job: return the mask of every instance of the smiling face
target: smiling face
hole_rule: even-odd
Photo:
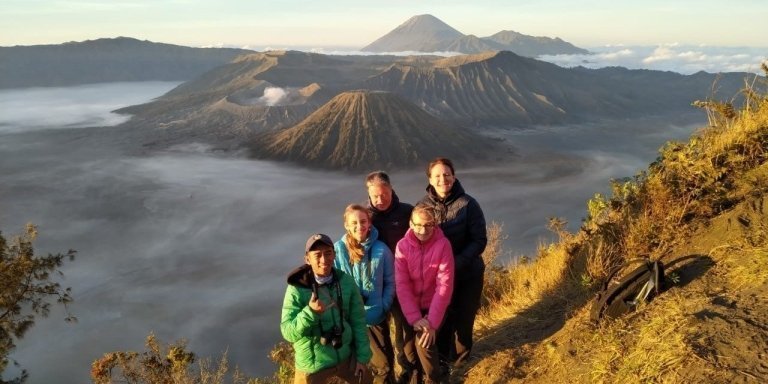
[[[305,262],[310,265],[315,275],[322,277],[329,276],[332,272],[335,256],[334,247],[321,243],[317,243],[312,249],[305,254]]]
[[[345,213],[344,220],[344,227],[348,234],[354,238],[359,242],[363,242],[368,238],[371,226],[370,216],[367,210],[355,209],[353,210],[349,210]]]
[[[430,239],[434,233],[434,229],[436,224],[432,216],[426,212],[416,210],[415,209],[410,221],[410,227],[418,240],[423,243]]]
[[[435,190],[439,197],[446,197],[450,192],[455,180],[453,172],[450,167],[441,163],[437,163],[430,169],[429,178],[429,183]]]

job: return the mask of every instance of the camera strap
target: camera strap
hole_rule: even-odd
[[[329,284],[335,286],[336,300],[336,306],[339,312],[339,325],[341,333],[345,332],[344,331],[344,321],[343,298],[342,294],[341,285],[338,277],[335,270],[332,270],[333,278],[332,282]],[[312,290],[316,297],[320,300],[319,289],[319,284],[315,281],[313,281],[312,286]],[[330,308],[333,327],[337,327],[336,319],[334,315],[333,308]],[[326,332],[323,328],[322,316],[320,319],[320,331],[322,335]],[[332,287],[329,287],[328,291],[332,291]]]

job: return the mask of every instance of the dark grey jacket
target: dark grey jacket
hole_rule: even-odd
[[[397,242],[403,238],[409,227],[409,221],[413,206],[410,204],[400,202],[398,197],[393,189],[391,203],[388,209],[383,211],[377,210],[368,199],[368,208],[372,214],[372,223],[379,233],[379,240],[386,244],[394,254]]]
[[[426,187],[427,194],[419,203],[433,208],[436,220],[451,244],[455,260],[455,279],[459,281],[467,279],[480,277],[484,272],[485,266],[481,256],[487,244],[486,224],[483,212],[476,200],[466,193],[458,179],[456,179],[450,193],[445,199],[441,199],[430,184]]]

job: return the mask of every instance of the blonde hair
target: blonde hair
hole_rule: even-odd
[[[348,251],[351,263],[355,264],[363,258],[365,251],[361,243],[345,228],[346,233],[345,244]],[[357,204],[350,204],[345,209],[343,216],[343,221],[346,228],[346,220],[350,213],[357,211],[364,212],[370,223],[371,219],[371,214],[369,210],[361,205]]]
[[[429,221],[435,222],[436,220],[433,209],[428,206],[423,204],[419,204],[414,207],[411,214],[411,222],[416,215],[422,215],[428,218]]]

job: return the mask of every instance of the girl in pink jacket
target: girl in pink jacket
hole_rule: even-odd
[[[411,377],[421,375],[426,383],[439,382],[441,373],[435,340],[436,334],[443,320],[452,295],[454,278],[454,260],[450,243],[438,226],[430,208],[423,206],[416,206],[411,214],[410,227],[404,237],[397,243],[395,255],[395,269],[396,291],[403,313],[410,327],[405,326],[404,350],[409,366],[405,367],[404,374]]]

